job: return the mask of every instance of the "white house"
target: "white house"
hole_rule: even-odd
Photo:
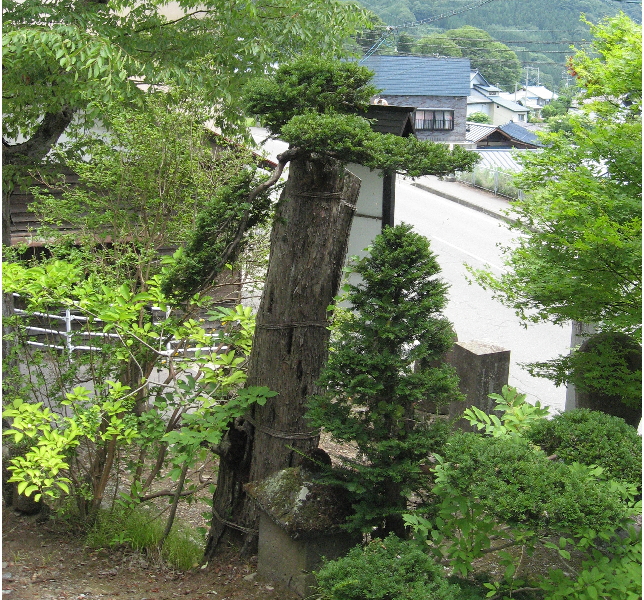
[[[500,95],[503,99],[521,104],[528,108],[535,117],[541,118],[541,109],[550,102],[558,97],[557,94],[551,91],[544,86],[525,86],[512,93],[502,92]]]
[[[529,108],[511,100],[507,99],[506,95],[497,87],[490,84],[479,71],[472,71],[470,78],[470,95],[467,99],[467,114],[468,116],[476,112],[481,112],[489,116],[494,126],[499,126],[507,123],[511,121],[524,123],[528,121]]]

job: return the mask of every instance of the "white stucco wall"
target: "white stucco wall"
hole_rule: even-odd
[[[357,255],[361,257],[367,254],[364,250],[381,231],[383,214],[382,208],[383,182],[381,171],[377,170],[373,171],[361,165],[351,163],[346,167],[349,171],[361,179],[361,186],[357,206],[349,239],[347,257]]]

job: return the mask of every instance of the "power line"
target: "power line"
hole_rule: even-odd
[[[407,23],[398,27],[404,29],[413,27],[424,24],[428,24],[435,21],[445,19],[479,7],[494,1],[495,0],[481,0],[474,4],[466,6],[460,9],[456,9],[443,14],[414,22]]]

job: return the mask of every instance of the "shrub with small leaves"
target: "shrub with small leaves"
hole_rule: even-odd
[[[602,470],[577,463],[570,465],[548,459],[545,453],[537,450],[526,440],[519,437],[485,437],[470,433],[457,433],[451,437],[442,457],[446,462],[437,467],[438,488],[433,490],[448,499],[457,495],[474,498],[484,509],[502,522],[517,523],[559,531],[574,529],[609,527],[625,519],[626,509],[619,494],[604,479]]]
[[[609,415],[602,412],[585,409],[577,409],[556,415],[552,420],[543,420],[532,423],[524,433],[525,437],[542,448],[549,455],[553,454],[566,463],[577,462],[588,465],[594,464],[603,467],[607,476],[640,485],[642,476],[642,441],[636,430],[620,418]]]
[[[412,543],[400,540],[392,534],[383,540],[374,540],[364,548],[356,547],[350,551],[346,557],[326,563],[320,571],[316,573],[322,600],[456,600],[460,598],[460,588],[456,585],[448,583],[441,567]]]
[[[447,300],[447,285],[437,277],[440,268],[426,238],[411,231],[411,226],[404,224],[384,230],[374,241],[370,255],[352,263],[362,282],[348,286],[348,299],[354,309],[338,322],[328,361],[320,380],[327,393],[310,400],[308,415],[313,424],[325,428],[338,441],[355,441],[359,452],[357,460],[345,460],[341,481],[355,495],[354,508],[356,512],[349,524],[357,529],[368,530],[375,526],[381,535],[393,531],[404,537],[404,527],[400,514],[407,509],[408,496],[423,487],[426,478],[421,468],[429,453],[438,451],[448,435],[446,423],[437,420],[429,425],[416,419],[414,405],[428,399],[438,405],[460,398],[457,378],[453,369],[445,364],[437,364],[453,342],[453,330],[442,312]]]

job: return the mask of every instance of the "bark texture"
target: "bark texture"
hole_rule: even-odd
[[[298,158],[290,163],[289,177],[280,200],[271,237],[270,261],[264,290],[257,317],[255,338],[249,366],[247,386],[266,386],[279,394],[262,406],[255,406],[245,420],[238,420],[229,432],[221,456],[217,487],[213,500],[213,519],[204,559],[209,560],[229,542],[241,543],[243,553],[253,553],[256,547],[258,515],[254,504],[243,492],[242,486],[249,481],[258,481],[279,470],[298,464],[299,453],[317,447],[319,436],[304,419],[307,398],[317,392],[316,383],[326,358],[329,335],[327,307],[332,304],[341,280],[351,224],[361,182],[334,159]]]

